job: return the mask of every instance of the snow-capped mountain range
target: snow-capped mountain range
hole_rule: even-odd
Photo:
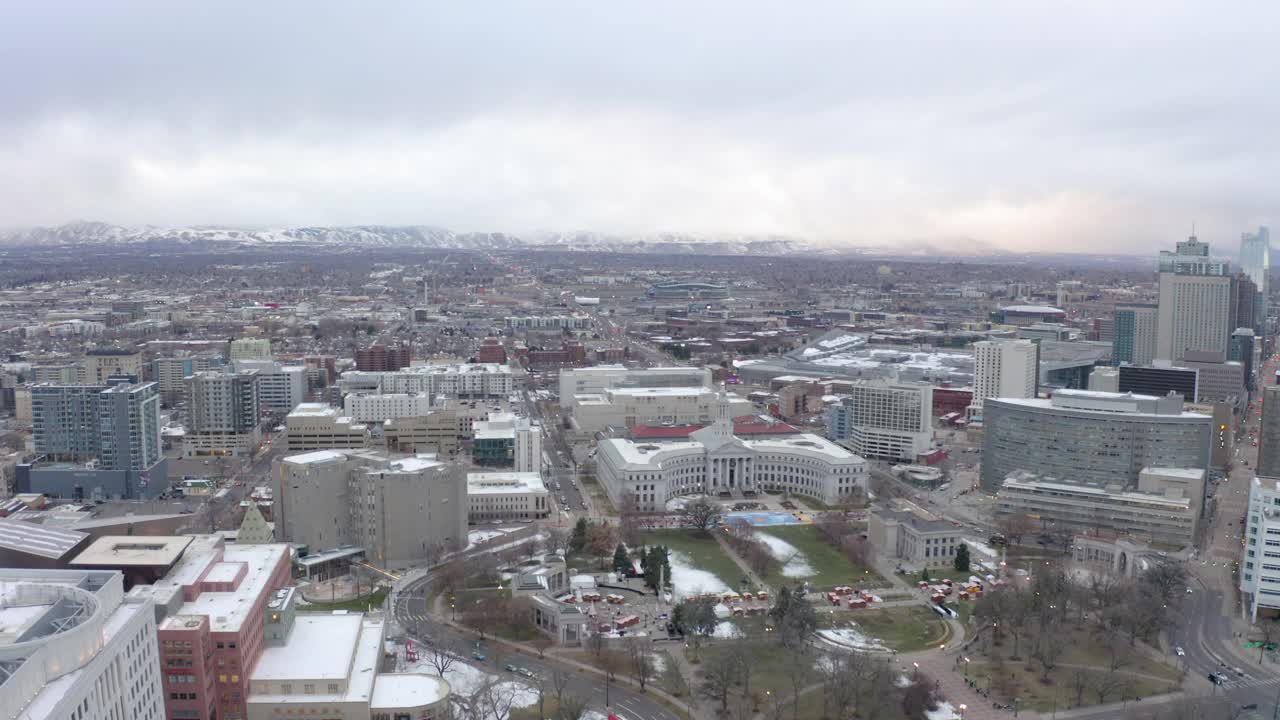
[[[191,246],[221,244],[247,246],[412,247],[468,250],[542,249],[564,251],[718,255],[762,255],[817,254],[825,250],[791,238],[772,236],[668,234],[634,235],[585,232],[559,233],[545,232],[519,236],[501,233],[458,233],[434,226],[313,226],[278,228],[219,226],[164,227],[158,226],[126,227],[97,222],[76,222],[59,226],[0,231],[0,245],[48,246],[174,244]]]

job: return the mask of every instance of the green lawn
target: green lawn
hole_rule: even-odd
[[[686,697],[688,693],[688,687],[681,674],[678,667],[667,650],[659,650],[652,653],[657,658],[654,665],[661,665],[663,669],[659,672],[655,672],[656,677],[652,682],[664,691],[676,698]]]
[[[743,572],[711,536],[689,529],[649,530],[643,533],[643,540],[648,545],[664,545],[688,558],[692,567],[711,573],[727,586],[736,590],[742,589]]]
[[[841,552],[826,542],[816,527],[805,525],[793,525],[758,529],[759,534],[767,534],[785,541],[793,546],[804,555],[807,563],[817,571],[816,575],[800,578],[782,576],[781,564],[764,580],[774,587],[807,579],[816,589],[829,589],[837,585],[851,585],[858,589],[884,587],[891,585],[873,569],[853,563]]]
[[[330,612],[336,610],[345,610],[353,612],[369,612],[370,605],[375,611],[380,610],[389,591],[388,588],[379,588],[372,593],[350,600],[330,603],[320,602],[309,602],[305,605],[299,605],[299,610],[303,612]]]
[[[946,642],[949,634],[948,626],[935,612],[923,606],[904,606],[878,610],[859,610],[840,614],[853,624],[853,627],[865,635],[879,639],[887,646],[900,652],[911,652],[934,647]]]

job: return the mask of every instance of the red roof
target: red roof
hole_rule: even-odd
[[[753,415],[734,418],[734,434],[742,436],[791,434],[801,433],[800,429],[786,423],[779,422],[769,423]],[[631,438],[637,440],[652,440],[685,438],[706,426],[700,425],[656,426],[643,425],[631,428]]]

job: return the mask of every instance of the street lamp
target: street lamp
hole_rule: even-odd
[[[965,712],[967,708],[966,704],[961,703],[958,707],[960,720],[963,720]]]
[[[971,659],[967,657],[962,657],[964,663],[965,663],[964,667],[964,671],[966,679],[968,679],[969,666]]]

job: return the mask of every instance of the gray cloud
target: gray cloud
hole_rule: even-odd
[[[1150,2],[1079,4],[1068,12],[1033,3],[814,3],[382,2],[10,3],[0,9],[0,225],[50,224],[80,218],[126,223],[432,223],[464,230],[567,230],[785,233],[837,245],[973,239],[1011,249],[1151,251],[1185,234],[1193,219],[1208,240],[1231,246],[1241,230],[1271,219],[1280,178],[1273,38],[1280,10],[1264,4],[1209,9],[1201,3]]]

